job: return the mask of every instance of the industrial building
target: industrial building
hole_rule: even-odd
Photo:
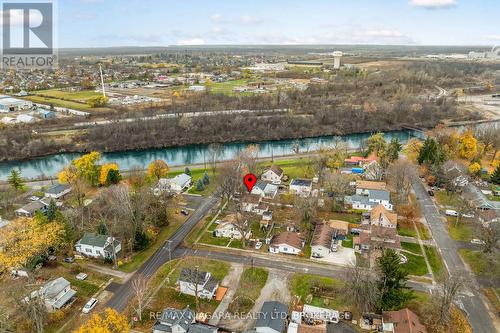
[[[5,95],[0,95],[0,113],[5,113],[26,110],[30,109],[33,105],[31,101],[27,101],[15,98]]]

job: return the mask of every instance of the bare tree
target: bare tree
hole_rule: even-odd
[[[24,314],[25,318],[31,323],[32,332],[37,333],[43,333],[47,322],[48,314],[46,306],[43,299],[43,295],[37,293],[32,296],[31,293],[34,282],[33,278],[30,276],[27,282],[21,286],[10,291],[12,297],[19,306],[20,311]]]
[[[437,293],[433,296],[432,305],[429,318],[434,326],[448,328],[450,323],[451,311],[453,303],[456,299],[459,292],[464,286],[464,280],[460,277],[454,276],[452,277],[448,277],[440,287]]]
[[[142,315],[146,305],[149,287],[148,279],[144,275],[140,274],[132,280],[132,289],[134,296],[134,304],[133,302],[134,309],[140,321],[142,321]]]
[[[405,203],[408,201],[408,197],[411,187],[411,177],[412,167],[408,161],[404,160],[398,160],[389,167],[388,172],[388,181],[391,185],[396,191],[397,197],[399,203]]]
[[[351,193],[352,189],[350,185],[350,181],[349,177],[338,172],[326,171],[323,178],[323,183],[325,190],[331,193],[333,200],[333,208],[337,207],[337,202],[336,202],[339,198],[343,198],[346,195]]]
[[[313,231],[313,227],[312,220],[316,214],[317,208],[317,199],[312,197],[305,198],[297,196],[294,202],[294,208],[296,211],[298,216],[301,216],[301,229],[307,232],[308,236]]]
[[[213,143],[208,146],[209,161],[211,165],[212,170],[212,174],[215,174],[217,163],[221,154],[222,150],[222,145],[218,143]]]
[[[360,309],[364,312],[370,312],[375,310],[380,298],[380,293],[377,284],[377,279],[373,271],[364,269],[358,266],[354,266],[349,268],[346,274],[346,285],[345,289],[348,295],[354,302],[357,306]]]
[[[242,174],[240,165],[238,161],[234,160],[225,163],[221,166],[217,180],[218,188],[218,194],[223,200],[221,201],[226,201],[242,190]]]
[[[483,226],[481,229],[481,234],[480,238],[484,241],[483,252],[486,253],[491,253],[500,251],[500,225],[497,223],[492,223],[487,226]]]
[[[235,227],[237,230],[241,235],[242,247],[246,249],[246,237],[250,232],[251,228],[251,224],[249,220],[251,216],[250,215],[250,214],[242,209],[242,207],[241,203],[238,203],[235,208],[233,214],[234,218],[232,222]]]
[[[500,130],[499,126],[495,125],[486,125],[488,126],[476,127],[474,132],[478,140],[484,144],[486,152],[491,150],[493,151],[492,162],[495,158],[497,153],[500,148]]]

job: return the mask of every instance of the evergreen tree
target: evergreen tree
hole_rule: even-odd
[[[210,183],[210,179],[208,174],[205,170],[203,177],[203,183],[205,186],[209,184]]]
[[[205,187],[203,183],[202,179],[198,179],[198,180],[196,184],[196,190],[198,191],[202,191],[206,188]]]
[[[398,138],[393,138],[390,143],[388,147],[388,157],[390,162],[392,162],[398,159],[399,155],[399,153],[402,149],[402,144],[400,143]]]
[[[439,145],[435,139],[430,137],[427,137],[419,153],[417,160],[419,164],[439,165],[445,160],[444,155]]]
[[[185,167],[184,173],[188,175],[191,175],[191,171],[189,167]]]
[[[378,288],[381,296],[378,308],[385,311],[396,310],[405,307],[406,303],[414,297],[413,293],[406,285],[408,272],[402,266],[400,260],[400,255],[390,248],[382,251],[383,252],[381,257],[377,259],[377,266],[380,273],[380,277],[378,283]]]
[[[491,182],[493,182],[495,184],[500,185],[500,165],[499,165],[490,177]]]
[[[47,218],[49,222],[51,222],[55,219],[57,210],[57,208],[56,204],[54,200],[51,200],[48,207],[47,212]]]
[[[147,235],[143,230],[138,229],[135,234],[133,246],[133,250],[136,251],[140,251],[147,248],[149,246],[150,240]]]
[[[97,232],[98,234],[102,235],[106,235],[108,234],[107,225],[106,227],[105,223],[101,223],[98,225]]]
[[[14,188],[18,190],[22,190],[24,187],[24,183],[21,177],[21,175],[19,171],[14,169],[11,172],[11,173],[8,178],[8,181],[10,185]]]
[[[114,169],[110,169],[108,172],[106,179],[106,185],[110,185],[119,183],[121,181],[122,177],[119,171],[119,170]]]

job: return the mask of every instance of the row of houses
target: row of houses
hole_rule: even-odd
[[[34,217],[37,212],[45,213],[47,210],[51,200],[56,200],[56,205],[61,206],[62,202],[57,201],[62,198],[66,195],[71,192],[71,186],[64,184],[55,184],[47,189],[44,193],[44,198],[31,202],[21,207],[15,211],[16,216],[23,217]]]

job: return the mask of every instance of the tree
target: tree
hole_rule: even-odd
[[[21,310],[31,324],[32,331],[38,333],[43,333],[45,327],[47,323],[47,319],[48,315],[46,305],[41,297],[25,297],[23,301],[19,303]],[[25,295],[29,292],[25,289]]]
[[[133,306],[138,317],[140,322],[142,320],[143,312],[147,304],[147,299],[149,287],[148,279],[143,275],[141,274],[132,280],[132,289],[134,296],[134,301]]]
[[[331,193],[333,198],[333,208],[335,209],[337,204],[336,199],[341,198],[350,193],[352,188],[350,185],[350,179],[345,175],[338,172],[326,172],[324,178],[323,185],[326,191]]]
[[[55,201],[52,199],[51,199],[48,206],[47,213],[46,215],[49,222],[51,222],[55,219],[57,210],[57,207]]]
[[[65,230],[63,225],[57,222],[41,223],[36,219],[17,219],[0,229],[0,248],[3,248],[0,252],[0,267],[7,268],[15,268],[26,267],[30,259],[37,255],[43,255],[48,253],[49,249],[58,247],[64,242]]]
[[[420,150],[421,150],[423,145],[421,141],[416,138],[412,138],[407,142],[405,150],[407,156],[409,160],[413,162],[417,162],[417,159],[419,155]]]
[[[408,161],[404,160],[398,160],[390,166],[388,173],[388,181],[392,186],[392,188],[396,190],[397,198],[398,203],[403,203],[407,202],[409,193],[411,189],[411,175],[413,171],[412,167]]]
[[[408,301],[414,297],[412,292],[406,285],[408,272],[401,266],[399,254],[391,249],[384,249],[381,256],[377,260],[378,276],[379,274],[378,285],[378,289],[380,293],[380,300],[377,309],[386,311],[399,309],[405,306]]]
[[[495,170],[490,177],[490,181],[495,184],[500,185],[500,165],[498,166],[497,166]]]
[[[213,143],[208,146],[209,161],[211,165],[213,175],[215,174],[217,163],[220,155],[222,151],[222,145],[218,143]]]
[[[398,138],[393,138],[390,143],[388,147],[388,158],[390,162],[392,162],[398,159],[399,155],[399,153],[402,149],[402,144],[400,143]]]
[[[25,186],[21,176],[21,174],[18,170],[14,169],[12,169],[8,179],[9,184],[15,189],[17,190],[21,190],[24,189]]]
[[[469,173],[473,175],[477,175],[481,170],[481,165],[477,162],[473,162],[475,163],[471,163],[468,168]]]
[[[242,192],[242,177],[243,177],[240,164],[235,160],[225,162],[221,167],[217,179],[218,188],[217,193],[222,199],[222,201],[228,201],[234,194]]]
[[[191,171],[189,167],[185,167],[184,173],[188,175],[191,175]]]
[[[127,318],[114,310],[110,308],[106,308],[103,312],[94,314],[88,321],[77,330],[74,332],[77,333],[129,333],[129,328]]]
[[[358,266],[354,266],[349,268],[346,274],[346,282],[345,289],[349,298],[353,300],[354,304],[363,312],[371,312],[375,310],[379,303],[380,299],[380,293],[377,286],[376,278],[373,277],[375,273],[367,270],[365,270]]]
[[[87,100],[87,104],[92,108],[102,107],[106,106],[108,102],[108,98],[103,96],[96,96],[88,99]]]
[[[444,160],[444,155],[441,150],[436,140],[431,137],[427,137],[421,149],[417,158],[417,162],[420,164],[436,165],[440,165]]]
[[[98,181],[99,173],[99,168],[97,163],[101,158],[100,153],[96,152],[92,152],[87,154],[86,154],[79,158],[72,161],[72,164],[75,166],[77,175],[83,179],[85,179],[88,183],[92,185],[96,185]]]
[[[209,184],[210,183],[210,179],[208,174],[205,170],[203,177],[203,183],[205,186]]]
[[[169,170],[169,168],[166,162],[162,160],[155,160],[149,164],[147,174],[149,178],[154,180],[157,181],[161,178],[163,178],[167,177]]]
[[[459,153],[460,157],[464,158],[469,160],[476,156],[477,152],[477,140],[474,136],[472,130],[468,130],[460,137],[459,142],[460,142],[459,147]]]
[[[387,149],[387,142],[385,141],[384,134],[382,133],[376,133],[368,138],[367,140],[368,146],[368,154],[374,153],[378,156],[380,151],[381,152],[385,152]]]
[[[317,199],[312,197],[305,198],[298,196],[296,196],[294,204],[294,208],[298,216],[301,216],[301,220],[302,228],[305,231],[309,234],[313,231],[313,227],[312,220],[316,214],[317,206]]]
[[[450,328],[453,306],[453,305],[457,298],[459,290],[464,286],[464,282],[462,278],[454,276],[455,277],[448,277],[435,293],[434,292],[431,300],[431,304],[426,317],[426,324],[431,328],[438,332],[449,332]]]
[[[199,192],[204,190],[205,188],[203,181],[200,177],[197,181],[196,186],[196,190],[199,191]]]
[[[99,176],[99,184],[105,186],[118,183],[121,178],[118,165],[115,163],[108,163],[101,166]]]
[[[480,234],[480,238],[484,241],[483,250],[484,253],[492,253],[500,251],[500,225],[497,223],[492,223],[486,226],[482,226]]]

